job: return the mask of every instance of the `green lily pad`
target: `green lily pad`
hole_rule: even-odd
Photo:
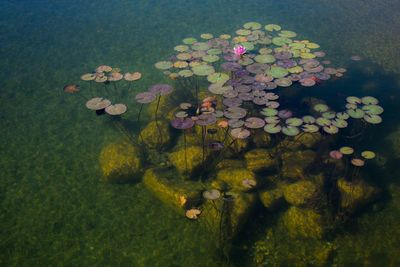
[[[277,46],[285,46],[283,45],[288,44],[292,43],[292,40],[288,38],[282,37],[275,37],[272,39],[272,43]]]
[[[323,112],[322,115],[322,117],[329,119],[332,119],[336,117],[336,113],[332,111],[326,111],[328,112]]]
[[[260,23],[256,22],[247,22],[249,23],[245,23],[243,26],[243,28],[247,29],[256,30],[260,29],[263,26]]]
[[[288,75],[288,73],[287,69],[277,66],[272,66],[270,69],[265,72],[266,74],[271,76],[275,78],[282,78]]]
[[[275,116],[279,113],[278,112],[276,109],[268,108],[264,108],[260,113],[263,115],[268,117]]]
[[[328,111],[329,107],[327,105],[323,104],[317,104],[313,106],[313,109],[318,112],[322,113]]]
[[[339,119],[343,120],[347,120],[349,117],[349,115],[345,112],[338,112],[337,114],[336,112],[336,117]]]
[[[342,119],[337,118],[333,120],[332,119],[332,124],[338,128],[346,128],[348,125],[347,121]]]
[[[185,61],[191,59],[192,57],[193,56],[189,53],[180,53],[176,55],[176,57],[177,59]]]
[[[221,49],[213,48],[215,49],[211,49],[207,50],[207,54],[214,55],[218,55],[222,53],[222,50]]]
[[[202,42],[197,42],[192,45],[192,49],[196,51],[204,51],[209,49],[210,47],[208,43]]]
[[[242,57],[242,58],[238,60],[238,63],[241,65],[246,66],[252,64],[254,61],[250,58],[246,57]]]
[[[292,38],[297,36],[297,34],[295,32],[286,30],[282,30],[279,34],[279,36],[288,38]]]
[[[316,119],[312,116],[308,115],[302,117],[303,122],[307,124],[311,124],[315,123]]]
[[[328,119],[321,117],[320,117],[316,119],[316,123],[320,126],[326,126],[331,125],[331,121]]]
[[[259,54],[268,54],[272,53],[272,49],[264,47],[259,49]]]
[[[207,40],[209,40],[213,38],[213,35],[209,33],[204,33],[200,35],[201,38]]]
[[[303,132],[312,133],[318,132],[319,128],[317,125],[311,124],[304,124],[302,127]]]
[[[228,75],[224,73],[215,73],[208,75],[207,80],[212,83],[214,83],[223,84],[229,80],[229,75]]]
[[[281,26],[274,24],[269,24],[265,26],[265,30],[273,32],[271,31],[279,31],[281,30]]]
[[[382,122],[382,120],[381,116],[378,115],[366,114],[365,115],[363,118],[365,121],[371,124],[378,124]]]
[[[207,76],[215,72],[214,68],[213,67],[209,65],[204,64],[202,65],[198,65],[193,67],[192,70],[195,75],[202,76]]]
[[[256,62],[264,64],[267,63],[269,63],[267,64],[275,62],[276,60],[274,56],[270,54],[261,54],[256,56],[255,55],[254,59]]]
[[[177,45],[179,46],[175,46],[174,49],[176,51],[180,52],[184,52],[189,50],[189,46],[185,45]]]
[[[338,133],[339,129],[336,126],[332,125],[327,125],[329,126],[324,126],[323,129],[326,133],[333,134],[334,134]]]
[[[376,155],[375,154],[373,151],[363,151],[361,154],[362,157],[366,159],[371,159],[375,158]]]
[[[348,103],[345,105],[346,109],[356,109],[357,108],[357,104],[349,103]]]
[[[297,127],[292,126],[288,126],[286,127],[282,127],[282,133],[283,133],[288,136],[295,136],[299,134],[300,132],[299,128]]]
[[[342,154],[346,155],[350,155],[354,153],[354,149],[348,146],[344,146],[339,149],[339,150]]]
[[[355,119],[359,119],[364,117],[365,113],[363,110],[356,108],[358,109],[351,109],[346,111],[350,117]]]
[[[203,61],[211,63],[218,61],[220,58],[216,55],[206,55],[202,57]]]
[[[186,77],[185,78],[193,76],[193,72],[190,70],[182,70],[178,72],[178,75],[182,77]]]
[[[294,42],[292,43],[290,43],[289,46],[290,47],[293,49],[299,50],[305,48],[305,44],[304,43]]]
[[[295,127],[299,126],[303,123],[302,119],[294,117],[288,119],[284,122],[288,125],[291,126],[295,126]]]
[[[372,105],[366,105],[362,107],[362,110],[366,111],[364,112],[371,115],[378,115],[382,114],[384,110],[381,106],[377,105],[374,105],[370,104]]]
[[[266,124],[264,127],[264,131],[271,134],[275,134],[281,132],[282,128],[279,124]]]
[[[161,62],[157,62],[155,65],[156,68],[161,70],[165,70],[169,69],[173,67],[173,63],[170,61],[159,61]]]
[[[364,98],[363,96],[361,100],[364,105],[377,105],[379,103],[378,99],[374,98],[376,97],[369,96],[365,96]]]
[[[272,40],[268,37],[264,36],[266,37],[262,37],[257,40],[257,43],[260,44],[264,45],[268,45],[272,43]]]
[[[197,42],[197,39],[192,37],[187,38],[183,39],[183,43],[189,45],[193,44]]]
[[[253,49],[255,48],[253,43],[249,42],[241,42],[243,43],[239,43],[243,46],[244,46],[247,51],[255,50]]]
[[[346,99],[347,102],[351,104],[361,104],[362,102],[360,98],[353,96],[348,96]]]
[[[300,57],[303,59],[312,59],[316,57],[313,53],[303,52],[304,53],[300,53]]]
[[[236,34],[244,36],[250,35],[251,33],[251,31],[247,29],[240,29],[236,31]]]

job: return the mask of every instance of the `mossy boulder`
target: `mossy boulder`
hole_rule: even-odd
[[[256,197],[254,194],[238,192],[232,193],[231,199],[224,199],[222,196],[220,199],[212,201],[206,201],[202,207],[203,212],[200,220],[203,221],[213,234],[213,236],[218,237],[221,230],[226,238],[231,239],[237,235],[247,221],[251,213],[256,202]],[[222,219],[222,225],[220,223]]]
[[[107,182],[114,183],[120,183],[135,182],[141,179],[142,172],[142,168],[139,150],[133,145],[127,142],[122,142],[118,143],[112,143],[104,147],[100,153],[99,161],[104,177]]]
[[[314,162],[316,155],[315,151],[309,150],[303,150],[301,151],[292,151],[286,152],[282,154],[282,174],[284,177],[296,179],[305,179],[306,175],[306,169],[310,164]]]
[[[244,161],[243,160],[227,159],[223,159],[223,160],[219,162],[216,166],[217,171],[218,170],[228,168],[246,168],[246,165]]]
[[[341,207],[347,209],[351,210],[355,210],[364,206],[374,201],[378,197],[380,190],[373,186],[368,184],[362,180],[352,181],[348,181],[343,178],[339,178],[337,182],[338,189],[340,193],[340,203]]]
[[[256,147],[260,148],[269,146],[271,143],[271,135],[267,133],[264,131],[256,131],[254,135],[252,137],[252,141]]]
[[[258,148],[260,149],[256,149],[246,152],[244,156],[246,163],[247,169],[248,169],[255,172],[260,171],[274,167],[276,163],[275,159],[270,151],[266,149]]]
[[[271,189],[260,191],[259,194],[259,198],[262,203],[267,209],[272,210],[279,206],[280,202],[281,204],[283,200],[283,190],[280,188],[273,188],[275,189]]]
[[[306,204],[311,199],[316,196],[317,192],[317,187],[313,182],[304,180],[305,181],[300,181],[290,184],[286,185],[283,189],[283,194],[285,199],[289,204],[297,206]]]
[[[146,188],[154,194],[157,199],[161,200],[165,204],[170,207],[171,207],[180,212],[182,212],[187,208],[189,208],[193,205],[197,204],[201,196],[202,187],[199,183],[190,181],[186,181],[182,180],[180,176],[175,172],[169,170],[163,169],[148,169],[144,174],[143,178],[143,182]]]
[[[183,147],[180,148],[176,151],[169,153],[168,156],[170,163],[181,173],[186,173],[186,166],[187,168],[187,173],[190,174],[194,171],[200,168],[203,162],[203,151],[202,147],[196,146],[190,146],[186,148],[186,161],[185,158],[185,148]],[[205,160],[207,159],[207,155],[205,155]]]
[[[302,238],[321,239],[325,233],[325,229],[323,223],[322,216],[313,210],[299,208],[292,205],[282,216],[282,221],[287,230],[290,237],[295,238]]]
[[[139,137],[139,141],[141,142],[143,141],[145,145],[150,147],[153,148],[157,148],[162,146],[166,146],[171,142],[170,126],[168,122],[164,120],[158,120],[158,122],[154,121],[149,122],[147,125],[141,132]]]
[[[256,178],[255,174],[251,171],[247,169],[239,168],[225,168],[227,169],[222,169],[217,172],[217,180],[218,182],[222,182],[228,185],[228,187],[232,190],[241,192],[242,191],[247,191],[251,189],[251,188],[246,187],[243,182],[246,179],[250,180],[256,184],[257,184]]]

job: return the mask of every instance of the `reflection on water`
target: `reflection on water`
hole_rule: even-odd
[[[51,4],[7,1],[0,4],[2,12],[1,56],[1,170],[1,264],[6,265],[53,265],[60,262],[75,265],[194,266],[219,266],[221,260],[228,265],[322,265],[330,263],[340,266],[366,265],[370,266],[397,265],[397,240],[400,235],[396,218],[400,215],[396,163],[398,156],[398,75],[392,73],[399,67],[394,52],[397,39],[395,13],[390,1],[360,5],[357,1],[339,3],[287,1],[280,3],[254,1],[229,3],[222,1],[205,4],[192,1],[187,3],[125,2],[70,3],[66,1]],[[209,131],[211,127],[196,127],[199,131],[176,130],[173,135],[162,134],[166,127],[161,121],[175,114],[166,114],[184,99],[191,102],[194,98],[184,94],[193,83],[179,80],[171,81],[153,66],[156,62],[169,60],[173,48],[185,38],[209,32],[217,35],[224,33],[232,34],[247,21],[259,21],[264,25],[271,22],[298,33],[296,38],[313,40],[319,44],[335,67],[343,66],[348,70],[342,78],[323,82],[311,88],[291,87],[281,90],[279,103],[303,117],[323,99],[333,111],[343,110],[347,96],[375,96],[384,110],[383,123],[355,133],[348,131],[365,125],[351,125],[333,141],[325,131],[322,144],[313,149],[286,151],[292,144],[288,143],[281,149],[273,145],[285,142],[277,138],[256,140],[236,160],[226,161],[215,150],[209,157],[204,157],[204,140],[219,142],[225,138],[225,130]],[[140,80],[105,84],[112,103],[130,102],[121,120],[89,112],[85,106],[86,99],[61,93],[66,84],[79,84],[83,97],[102,96],[103,84],[79,81],[81,75],[102,64],[120,67],[122,72],[141,72]],[[149,167],[148,163],[138,163],[133,156],[143,152],[146,160],[167,168],[172,161],[184,172],[213,160],[220,163],[216,178],[225,183],[212,185],[220,190],[222,197],[214,200],[215,194],[210,191],[206,200],[198,193],[210,188],[205,174],[201,185],[196,179],[173,184],[174,189],[187,194],[168,195],[167,187],[160,186],[159,180],[176,181],[177,173],[155,170],[144,175],[145,183],[138,182]],[[174,101],[169,102],[165,96],[148,105],[133,104],[135,95],[160,82],[174,85]],[[342,159],[332,160],[326,152],[337,150],[343,146],[351,146],[359,158],[362,151],[371,150],[377,154],[360,169],[351,164],[351,157],[343,155]],[[111,184],[103,182],[104,173],[115,168],[128,168],[141,169],[131,184]],[[152,148],[137,152],[130,144],[115,145],[116,140],[125,140],[126,131],[137,136],[142,129],[144,142],[156,148],[163,142],[162,150],[171,152],[169,157]],[[239,232],[218,226],[232,223],[235,214],[220,211],[246,211],[249,203],[253,203],[251,219],[246,221]],[[273,159],[280,158],[282,163],[272,163],[272,170],[279,168],[289,177],[290,185],[285,184],[269,169],[256,169],[268,165],[268,148],[274,148]],[[182,206],[198,208],[203,204],[198,221],[187,220]],[[231,192],[223,186],[236,179],[240,188],[248,188],[254,194]],[[257,173],[257,190],[249,187],[254,186],[252,172],[243,169],[245,161]],[[199,99],[203,100],[208,81],[199,82]],[[240,144],[229,139],[225,145],[240,149]],[[172,150],[166,142],[181,144],[181,149]],[[159,123],[145,127],[157,113]],[[109,178],[133,178],[110,172]],[[340,199],[335,192],[344,192],[352,198]],[[350,61],[350,55],[361,55],[362,61]],[[202,108],[217,108],[211,99]],[[171,205],[164,205],[165,198],[177,200]],[[189,108],[186,112],[193,116],[198,108]],[[154,197],[154,193],[165,196],[161,201]],[[344,173],[354,178],[346,180],[341,177]],[[267,142],[272,142],[263,148],[253,149]],[[313,153],[322,153],[315,162]],[[358,133],[356,139],[343,138]],[[317,188],[323,180],[323,193]],[[229,240],[222,247],[220,240]],[[372,204],[364,205],[370,199]]]

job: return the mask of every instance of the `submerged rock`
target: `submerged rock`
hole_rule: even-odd
[[[320,239],[324,236],[325,230],[323,225],[322,216],[313,210],[299,208],[292,205],[282,216],[282,220],[291,238],[303,238]]]
[[[161,146],[166,146],[170,143],[171,139],[170,131],[170,127],[168,122],[164,120],[158,120],[157,124],[156,121],[152,121],[142,130],[140,134],[139,141],[142,142],[142,137],[145,144],[145,145],[150,147],[153,148],[157,148]]]
[[[282,189],[278,187],[278,188],[266,190],[259,192],[259,196],[260,200],[264,206],[265,207],[270,210],[274,210],[279,204],[283,202],[283,193]]]
[[[229,188],[235,191],[246,191],[250,190],[257,185],[257,183],[255,175],[252,171],[246,169],[240,168],[231,168],[227,169],[223,169],[217,172],[217,182],[222,182],[227,184]],[[250,182],[254,184],[255,185],[251,187],[246,185],[246,181],[252,181]]]
[[[264,147],[266,147],[270,145],[271,143],[271,135],[263,131],[256,131],[256,133],[252,136],[252,140],[255,146],[259,148]]]
[[[306,169],[310,164],[314,162],[316,155],[315,151],[309,150],[305,150],[301,151],[286,152],[282,154],[282,174],[284,177],[296,179],[305,179],[306,173]]]
[[[227,159],[223,159],[223,160],[219,162],[216,166],[216,169],[221,170],[219,169],[230,168],[245,168],[246,166],[245,162],[243,160]]]
[[[264,149],[255,149],[245,153],[244,157],[246,161],[247,169],[251,170],[252,171],[259,171],[274,167],[276,163],[272,153],[268,150]]]
[[[114,183],[120,183],[133,182],[137,181],[141,179],[142,169],[141,160],[139,156],[139,152],[138,148],[127,142],[123,142],[119,143],[113,143],[108,145],[103,148],[100,154],[99,160],[100,164],[104,177],[107,182]]]
[[[203,216],[200,218],[217,238],[221,234],[226,239],[230,240],[238,234],[248,219],[256,202],[256,197],[254,194],[244,193],[232,193],[230,197],[228,198],[221,197],[220,199],[212,201],[206,201],[202,208],[203,210]]]
[[[340,204],[342,208],[353,210],[360,208],[370,203],[376,199],[380,193],[379,189],[373,186],[368,184],[364,180],[359,180],[351,182],[344,179],[345,178],[341,178],[337,180],[337,184],[340,194]]]
[[[201,198],[201,194],[202,188],[200,184],[196,182],[188,181],[183,181],[176,173],[163,169],[148,169],[144,174],[143,178],[143,182],[147,189],[153,193],[158,199],[168,206],[172,207],[176,210],[180,212],[184,211],[185,208],[189,208],[193,205],[197,204]]]
[[[202,147],[196,146],[191,146],[186,148],[186,161],[185,158],[185,148],[183,147],[178,150],[174,152],[169,153],[168,157],[172,165],[174,165],[179,172],[181,173],[185,173],[186,171],[186,167],[187,165],[187,170],[189,174],[190,174],[197,169],[201,167],[203,161],[202,157],[203,151]],[[205,161],[207,157],[207,155],[206,154],[205,157]]]
[[[313,182],[309,181],[300,181],[295,183],[291,184],[288,185],[283,188],[283,194],[285,199],[289,204],[297,206],[306,204],[309,200],[316,196],[317,192],[317,187]]]

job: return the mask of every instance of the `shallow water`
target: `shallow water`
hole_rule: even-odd
[[[166,207],[139,183],[132,185],[111,185],[103,182],[98,159],[102,147],[124,137],[103,120],[99,120],[84,107],[84,101],[78,97],[62,94],[62,87],[68,83],[80,83],[79,77],[99,65],[104,64],[142,72],[142,79],[134,84],[132,97],[155,83],[169,82],[160,71],[154,68],[154,63],[167,58],[173,53],[172,48],[187,36],[198,36],[204,32],[232,34],[246,22],[275,23],[298,33],[299,37],[318,42],[333,62],[348,69],[344,79],[324,84],[309,93],[328,100],[333,106],[347,95],[373,95],[379,98],[385,110],[383,123],[371,129],[369,137],[357,146],[375,150],[385,160],[369,168],[370,180],[384,190],[384,199],[364,210],[333,236],[323,242],[332,244],[335,248],[327,264],[337,266],[399,266],[400,228],[398,222],[400,215],[399,172],[396,163],[400,156],[387,137],[400,127],[398,116],[400,91],[398,44],[400,39],[399,3],[395,0],[371,1],[261,1],[96,1],[44,1],[0,1],[0,201],[0,266],[222,266],[257,266],[253,259],[255,241],[264,240],[268,229],[272,229],[276,236],[274,257],[266,257],[264,266],[280,265],[293,244],[285,242],[284,233],[274,215],[262,210],[256,213],[252,227],[248,227],[234,244],[230,262],[221,262],[214,244],[210,244],[208,233],[196,224]],[[130,105],[127,117],[134,118],[140,106]],[[356,53],[364,59],[355,63],[348,58]],[[307,245],[307,241],[297,240],[295,245]],[[301,99],[301,94],[292,98]]]

